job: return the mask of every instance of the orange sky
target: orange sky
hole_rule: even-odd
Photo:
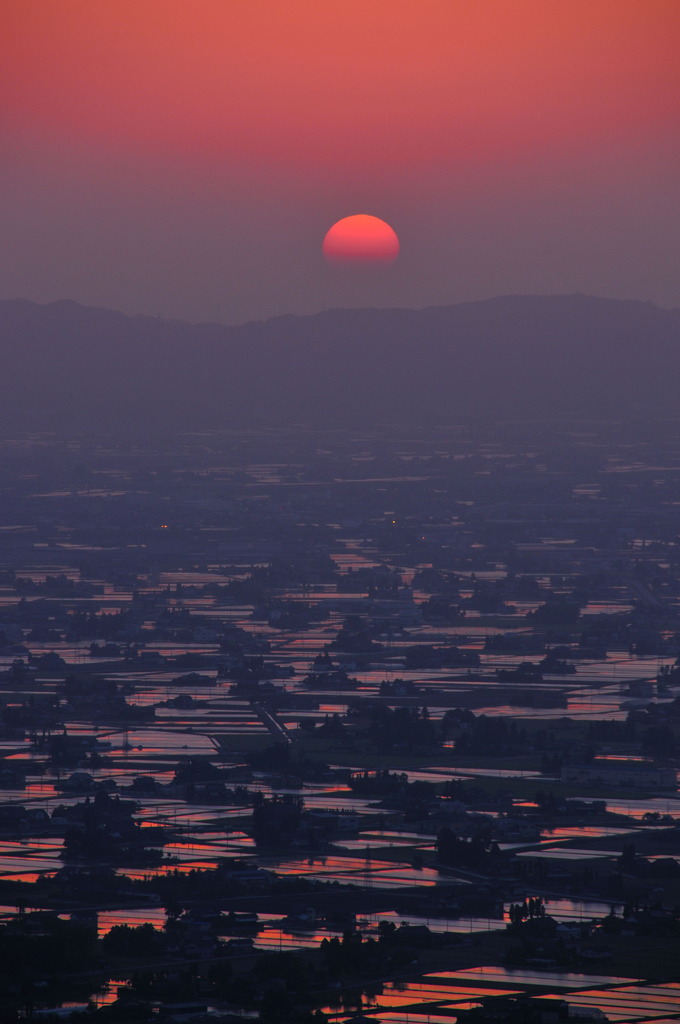
[[[476,0],[415,3],[411,0],[285,0],[273,3],[239,0],[10,0],[3,34],[2,89],[8,113],[41,129],[115,145],[176,153],[192,146],[194,158],[219,156],[250,164],[269,157],[286,164],[331,168],[391,166],[393,162],[422,165],[432,161],[468,162],[551,144],[564,145],[625,138],[652,142],[677,129],[680,91],[680,4],[675,0]]]
[[[507,211],[507,229],[527,215],[530,193],[539,206],[532,216],[553,219],[578,196],[593,210],[611,189],[631,206],[630,243],[654,191],[669,202],[678,170],[680,95],[680,3],[676,0],[205,0],[4,0],[0,36],[0,86],[3,131],[11,162],[7,182],[21,209],[67,203],[77,251],[81,231],[93,232],[99,203],[102,230],[128,208],[147,233],[162,230],[161,202],[191,202],[183,235],[196,233],[196,218],[224,217],[255,260],[254,237],[288,235],[292,209],[310,237],[340,217],[360,210],[386,217],[403,236],[440,268],[443,242],[432,225],[436,216],[475,231],[474,204],[480,204],[479,231],[489,233],[481,206]],[[36,272],[35,296],[50,292],[37,254],[7,281],[30,291],[30,265]],[[463,290],[484,292],[482,265]],[[140,303],[143,296],[123,290],[120,305]],[[540,275],[528,273],[525,290],[541,287]],[[610,229],[621,234],[621,219],[612,208]],[[134,248],[134,225],[118,244]],[[428,301],[427,289],[414,289],[412,302]],[[52,223],[49,245],[58,250],[59,231]],[[210,258],[216,253],[209,231],[205,238]],[[308,294],[310,309],[327,299]],[[503,285],[495,269],[487,287]],[[521,285],[508,273],[508,290]],[[619,274],[620,290],[632,283]],[[39,230],[30,217],[25,230]],[[225,273],[233,265],[225,251]],[[23,237],[19,253],[30,251]]]

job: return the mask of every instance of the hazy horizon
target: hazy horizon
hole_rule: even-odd
[[[334,308],[421,308],[512,294],[593,294],[680,306],[678,204],[680,84],[680,6],[663,0],[576,0],[565,6],[529,0],[473,5],[440,0],[329,4],[268,1],[256,6],[150,0],[74,0],[65,6],[10,0],[4,7],[0,70],[4,159],[0,180],[5,198],[0,295],[47,302],[65,298],[126,313],[232,324]],[[329,266],[320,255],[323,236],[337,218],[368,212],[391,223],[402,243],[396,264],[379,268]]]
[[[674,306],[632,296],[626,298],[591,294],[586,292],[541,293],[526,293],[500,294],[479,298],[466,299],[455,302],[430,303],[426,305],[401,305],[329,306],[322,309],[298,313],[291,311],[275,313],[270,316],[264,316],[230,322],[225,319],[191,319],[179,316],[168,316],[95,305],[65,296],[40,302],[27,296],[0,296],[0,303],[24,302],[41,307],[47,307],[72,304],[87,309],[115,313],[133,319],[165,320],[197,327],[203,326],[238,327],[292,317],[318,317],[326,314],[352,312],[361,313],[399,311],[414,313],[432,310],[471,306],[516,299],[544,299],[577,298],[638,303],[669,312],[680,312],[680,305]]]

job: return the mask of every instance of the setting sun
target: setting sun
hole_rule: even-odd
[[[391,263],[398,257],[400,249],[399,239],[395,231],[384,221],[374,216],[361,214],[343,218],[336,222],[325,235],[322,246],[324,257],[331,262],[370,262]]]

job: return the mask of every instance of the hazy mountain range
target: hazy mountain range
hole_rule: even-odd
[[[237,326],[185,323],[123,314],[64,301],[43,305],[21,300],[0,302],[0,341],[5,377],[0,414],[1,429],[144,427],[186,429],[227,424],[254,425],[258,423],[367,424],[378,421],[458,421],[470,417],[522,417],[570,414],[616,416],[677,414],[680,373],[680,310],[663,310],[649,303],[577,296],[515,296],[422,310],[333,310],[310,316],[288,316]]]

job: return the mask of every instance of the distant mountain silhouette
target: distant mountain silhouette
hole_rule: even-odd
[[[64,300],[43,306],[26,301],[0,301],[0,341],[5,377],[0,413],[0,429],[140,428],[189,429],[235,424],[313,423],[322,426],[383,421],[459,421],[471,417],[526,417],[577,414],[598,416],[677,413],[680,372],[680,310],[662,310],[649,303],[576,296],[516,296],[421,310],[334,310],[310,316],[288,316],[232,327],[133,317]]]

